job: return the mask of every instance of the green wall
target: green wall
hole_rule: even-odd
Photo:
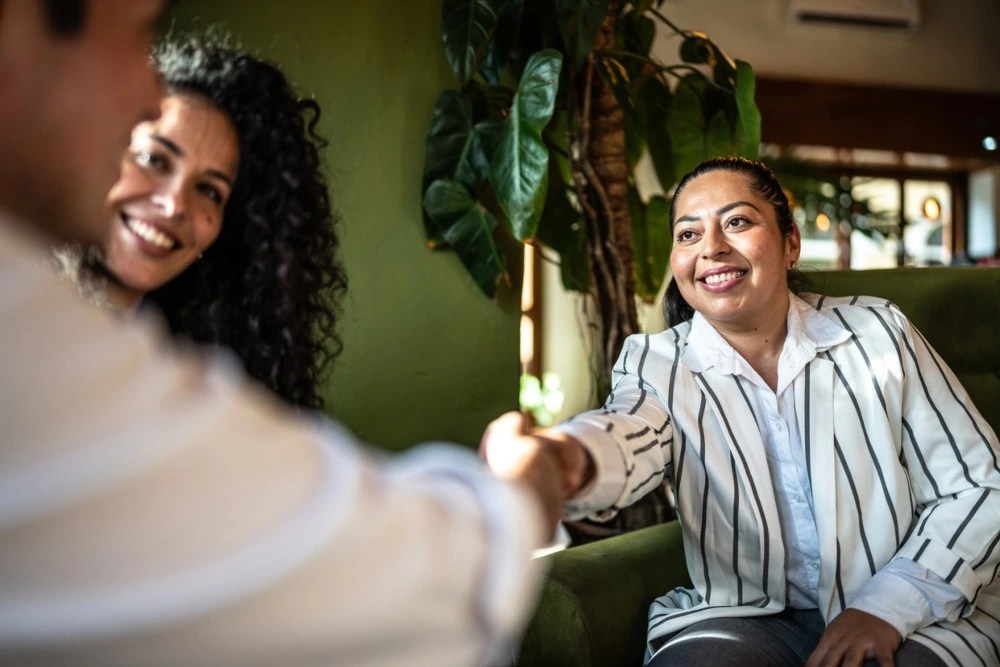
[[[335,363],[326,393],[329,410],[363,439],[397,450],[419,441],[439,439],[476,444],[487,421],[517,405],[517,349],[518,305],[510,289],[495,302],[483,297],[453,254],[427,250],[419,211],[424,138],[438,92],[456,83],[443,55],[440,37],[440,0],[366,1],[295,0],[283,3],[260,0],[203,0],[180,3],[175,14],[175,28],[183,31],[220,23],[246,49],[280,63],[301,92],[315,95],[323,110],[320,131],[330,142],[325,157],[335,209],[341,214],[342,258],[351,280],[340,327],[345,347]]]

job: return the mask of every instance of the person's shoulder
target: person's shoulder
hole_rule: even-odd
[[[852,329],[869,324],[885,328],[901,328],[906,326],[908,320],[903,312],[892,301],[882,297],[862,295],[844,296],[829,296],[812,293],[804,293],[797,295],[806,303],[828,317],[847,325]]]
[[[892,302],[884,298],[873,296],[858,295],[846,296],[830,296],[813,293],[802,293],[797,295],[804,301],[819,311],[838,309],[888,309],[899,310]]]
[[[682,351],[686,345],[691,328],[691,321],[689,320],[659,332],[634,334],[628,337],[625,348],[637,352],[647,350],[658,356],[672,357]]]

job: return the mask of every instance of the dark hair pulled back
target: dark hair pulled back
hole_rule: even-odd
[[[772,206],[781,233],[786,237],[792,234],[796,225],[790,211],[789,201],[780,184],[771,169],[760,161],[734,156],[725,156],[710,159],[701,163],[689,172],[680,180],[671,202],[670,219],[672,228],[676,219],[676,203],[680,195],[690,182],[701,176],[714,171],[726,171],[742,175],[754,192]],[[665,315],[668,323],[672,326],[691,319],[695,311],[682,296],[675,280],[671,278],[664,299]],[[795,268],[788,271],[790,287],[796,292],[802,280],[799,273]]]

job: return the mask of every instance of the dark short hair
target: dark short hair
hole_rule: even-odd
[[[89,4],[87,0],[42,0],[48,26],[52,34],[58,37],[70,38],[79,34],[85,25],[87,17],[87,9]],[[177,0],[166,0],[164,14],[175,4]],[[0,0],[1,5],[4,0]]]
[[[53,34],[63,37],[70,37],[80,33],[85,23],[87,3],[83,0],[42,0],[49,28]]]
[[[779,228],[785,237],[791,235],[796,225],[791,214],[788,199],[772,170],[760,161],[734,156],[725,156],[710,159],[702,162],[681,179],[671,200],[670,221],[672,229],[676,219],[676,205],[677,199],[690,182],[701,176],[714,171],[726,171],[743,175],[754,192],[772,206]],[[665,317],[671,326],[692,319],[694,311],[681,294],[675,280],[672,277],[664,298]],[[795,292],[800,282],[797,270],[791,269],[789,273],[789,283]]]

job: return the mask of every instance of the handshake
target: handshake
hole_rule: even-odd
[[[548,526],[554,531],[562,515],[563,505],[589,483],[594,474],[593,459],[578,441],[556,430],[532,428],[529,419],[521,413],[509,412],[492,422],[485,431],[480,444],[480,454],[486,461],[490,469],[500,478],[523,483],[533,490],[542,503]]]

